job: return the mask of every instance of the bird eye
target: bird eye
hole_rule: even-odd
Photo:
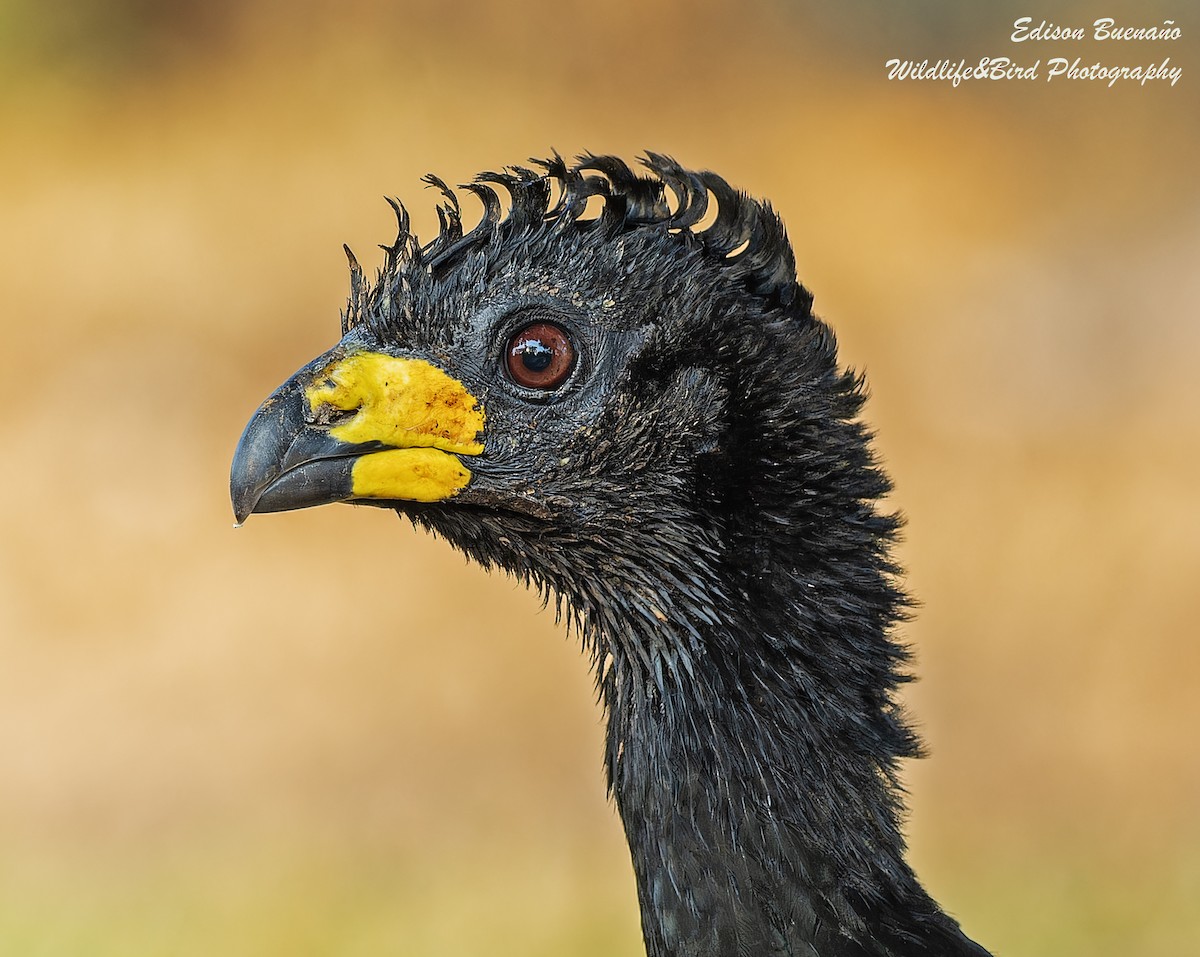
[[[576,351],[566,332],[555,324],[539,322],[525,327],[510,339],[505,355],[507,371],[514,382],[521,386],[532,389],[547,390],[555,388],[565,381],[573,368],[576,357]]]

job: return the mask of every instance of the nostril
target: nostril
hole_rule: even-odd
[[[344,423],[354,418],[362,407],[360,405],[350,409],[342,409],[328,403],[320,403],[310,411],[306,418],[307,424],[331,428]]]

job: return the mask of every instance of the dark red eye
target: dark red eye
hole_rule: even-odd
[[[566,332],[555,324],[539,322],[525,327],[510,339],[505,356],[507,371],[515,383],[527,388],[545,390],[552,389],[562,384],[571,372],[576,358],[576,352]]]

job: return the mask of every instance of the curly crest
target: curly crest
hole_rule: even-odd
[[[512,165],[499,172],[485,172],[460,187],[479,198],[484,211],[472,230],[464,232],[458,195],[440,177],[427,173],[422,182],[440,193],[438,237],[423,246],[411,232],[409,215],[401,202],[388,198],[397,218],[397,237],[391,245],[382,247],[386,257],[377,282],[371,288],[350,248],[344,247],[350,263],[351,291],[349,307],[342,317],[343,333],[356,326],[367,313],[378,309],[384,296],[406,310],[407,273],[421,269],[436,278],[458,263],[464,254],[498,238],[502,231],[510,234],[539,228],[601,230],[609,236],[641,229],[657,229],[696,241],[705,254],[745,285],[750,292],[780,307],[794,306],[807,313],[813,297],[796,279],[795,258],[783,224],[769,203],[757,200],[734,188],[714,172],[688,170],[666,155],[649,152],[639,161],[651,175],[638,175],[619,157],[585,153],[570,167],[556,152],[551,158],[530,160],[543,172]],[[584,217],[592,196],[602,199],[599,215]],[[506,209],[496,187],[502,188],[510,198]],[[709,209],[715,199],[715,216]]]

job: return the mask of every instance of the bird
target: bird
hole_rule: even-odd
[[[406,207],[392,199],[398,232],[371,280],[348,247],[350,290],[338,342],[271,393],[249,420],[232,459],[231,495],[235,518],[339,502],[392,509],[479,562],[537,588],[581,641],[606,716],[603,768],[629,844],[647,957],[894,957],[987,955],[929,895],[906,860],[900,763],[923,752],[897,694],[911,675],[911,651],[897,633],[912,608],[893,551],[902,519],[881,501],[892,488],[863,417],[865,377],[840,363],[835,336],[797,276],[795,255],[778,212],[717,175],[648,151],[635,167],[616,156],[585,153],[570,161],[553,156],[483,173],[461,188],[483,207],[478,223],[466,230],[458,192],[432,173],[423,179],[437,194],[438,234],[423,245],[414,234]]]

